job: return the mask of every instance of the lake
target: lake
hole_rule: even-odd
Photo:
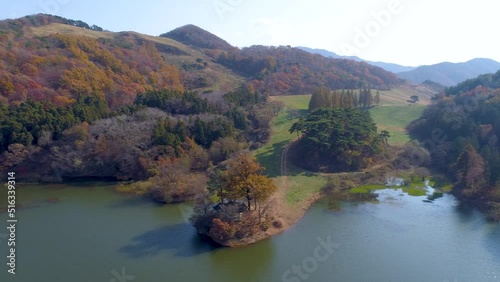
[[[215,247],[201,241],[187,220],[191,211],[190,205],[159,205],[149,200],[115,193],[112,189],[112,183],[100,182],[82,182],[70,184],[44,185],[17,185],[18,222],[16,228],[16,276],[8,274],[6,264],[1,264],[0,281],[34,282],[39,281],[58,282],[100,281],[104,282],[209,281],[219,282],[230,281],[308,281],[389,282],[412,281],[439,282],[500,281],[500,224],[485,221],[483,215],[471,207],[459,204],[453,196],[447,195],[429,200],[425,197],[411,197],[398,190],[378,190],[378,203],[361,203],[343,202],[341,211],[329,210],[328,199],[321,201],[312,207],[298,224],[289,230],[272,238],[247,247],[232,249]],[[0,244],[5,263],[7,254],[6,227],[7,213],[1,210]],[[6,208],[6,188],[2,187],[0,208]]]

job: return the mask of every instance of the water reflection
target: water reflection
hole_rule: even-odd
[[[175,256],[186,257],[190,257],[213,251],[216,247],[206,242],[202,242],[199,236],[194,232],[194,228],[185,224],[174,224],[176,225],[165,226],[148,231],[138,236],[133,238],[131,243],[121,248],[120,252],[124,253],[131,258],[137,258],[158,256],[164,254],[172,254]]]

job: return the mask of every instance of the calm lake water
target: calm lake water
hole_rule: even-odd
[[[215,282],[278,281],[325,281],[369,282],[412,281],[439,282],[500,281],[500,224],[486,222],[481,214],[473,209],[459,204],[453,196],[445,195],[432,201],[426,201],[426,197],[412,197],[395,190],[383,190],[379,192],[379,203],[343,203],[341,211],[328,211],[328,201],[324,200],[315,205],[295,227],[277,236],[251,246],[236,249],[214,248],[199,240],[194,230],[186,220],[190,212],[189,205],[156,205],[148,200],[116,194],[111,190],[111,184],[88,182],[75,184],[19,186],[17,192],[18,203],[17,244],[17,267],[15,276],[8,274],[5,262],[0,268],[0,281],[40,282],[102,282],[211,281]],[[0,245],[4,263],[7,255],[6,228],[7,214],[4,210],[0,214]],[[6,206],[6,190],[2,185],[0,209]],[[323,248],[329,242],[331,247]]]

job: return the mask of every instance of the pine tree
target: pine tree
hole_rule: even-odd
[[[375,98],[374,100],[377,106],[379,106],[381,99],[380,95],[380,91],[378,89],[376,92]]]
[[[367,97],[367,102],[368,106],[366,107],[371,107],[373,104],[374,97],[373,96],[370,88],[368,88],[366,89],[367,95],[366,93]]]

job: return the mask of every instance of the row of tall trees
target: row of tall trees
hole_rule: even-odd
[[[357,91],[351,89],[345,90],[334,90],[332,91],[325,88],[317,88],[313,93],[309,105],[309,111],[311,112],[319,108],[368,108],[374,105],[374,104],[379,105],[380,101],[380,93],[378,89],[374,96],[370,88],[362,88]]]

